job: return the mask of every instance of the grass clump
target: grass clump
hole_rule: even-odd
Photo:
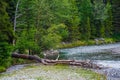
[[[81,46],[92,45],[94,45],[107,44],[116,42],[116,40],[112,38],[104,38],[103,37],[104,41],[98,40],[97,44],[95,40],[88,40],[84,41],[86,40],[83,40],[79,41],[81,40],[70,42],[69,44],[68,42],[63,44],[63,43],[58,45],[58,48],[61,48],[59,49],[64,48],[69,48]]]
[[[0,66],[0,72],[3,72],[7,69],[5,67]]]
[[[81,69],[76,69],[76,72],[80,74],[80,75],[84,77],[88,80],[106,80],[106,77],[103,75],[96,73],[91,70],[86,70],[88,69],[79,68]]]
[[[11,77],[14,78],[14,76],[18,76],[18,80],[19,78],[20,80],[24,79],[21,77],[24,76],[26,75],[28,78],[29,80],[29,77],[32,77],[32,79],[39,80],[106,80],[105,76],[103,75],[99,75],[101,74],[96,73],[91,70],[87,69],[89,70],[80,67],[72,66],[57,64],[59,65],[50,65],[34,64],[30,64],[30,66],[26,66],[26,67],[17,71],[12,72],[8,75],[5,74],[0,76],[0,80],[3,78],[3,79],[7,77],[7,79],[11,80]],[[21,76],[20,78],[19,76],[20,74]],[[23,74],[24,73],[26,74]]]

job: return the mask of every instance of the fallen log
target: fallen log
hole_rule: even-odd
[[[46,64],[47,64],[47,63],[43,61],[45,60],[35,55],[20,54],[14,53],[11,55],[13,58],[19,58],[23,59],[34,60],[41,63]]]
[[[44,59],[39,57],[35,55],[31,55],[21,54],[13,53],[12,56],[14,58],[19,58],[31,60],[34,60],[38,62],[42,63],[46,65],[53,64],[63,64],[76,66],[80,66],[86,68],[92,68],[97,69],[101,69],[101,67],[97,66],[99,65],[94,64],[89,60],[90,61],[86,60],[85,61],[73,60],[54,60]]]

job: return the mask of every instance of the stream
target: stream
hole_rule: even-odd
[[[120,80],[120,43],[116,43],[114,44],[107,44],[101,45],[85,46],[76,47],[74,48],[62,49],[58,50],[60,51],[60,59],[64,59],[77,60],[92,60],[93,62],[94,63],[103,67],[105,68],[100,70],[94,70],[99,73],[104,74],[107,76],[107,80]]]
[[[116,44],[111,44],[97,45],[87,46],[83,46],[72,48],[62,49],[58,50],[60,51],[60,58],[58,59],[62,59],[77,60],[92,60],[93,62],[94,63],[105,68],[98,70],[94,70],[95,72],[106,75],[107,79],[108,80],[120,80],[120,43],[114,43]],[[14,71],[19,70],[25,67],[26,66],[30,65],[29,64],[25,64],[23,65],[16,65],[11,67],[7,69],[7,71],[2,74],[8,74]]]

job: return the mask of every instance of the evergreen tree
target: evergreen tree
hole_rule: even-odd
[[[87,23],[89,24],[88,21],[90,21],[91,20],[92,21],[93,17],[92,11],[93,9],[92,9],[92,4],[90,0],[76,0],[76,2],[78,7],[78,11],[79,11],[79,18],[80,18],[81,22],[80,22],[80,31],[82,36],[81,37],[82,37],[82,39],[86,39],[87,37],[90,36],[91,34],[89,34],[89,31],[87,29],[88,26],[86,25]],[[89,30],[91,30],[90,28],[92,27],[89,27]],[[88,20],[88,16],[90,19]],[[90,22],[90,25],[91,25],[91,22]],[[85,36],[86,34],[87,36]],[[83,35],[84,34],[84,35]],[[88,34],[89,34],[89,35]]]
[[[6,11],[7,5],[7,4],[4,0],[0,0],[0,59],[1,63],[0,61],[0,66],[8,67],[10,62],[10,51],[11,53],[10,43],[12,43],[13,37],[14,37],[11,24],[10,25],[9,17]]]
[[[28,35],[29,34],[29,30],[33,27],[36,27],[34,26],[35,22],[34,24],[35,20],[34,22],[35,18],[34,13],[35,12],[34,9],[34,0],[26,0],[22,1],[24,0],[19,0],[18,9],[16,17],[17,16],[18,17],[16,21],[17,25],[16,23],[16,29],[17,35],[20,35],[22,31],[26,31],[24,30],[28,31]]]
[[[114,32],[116,34],[119,36],[120,30],[120,0],[113,0],[112,3],[112,10],[113,18]]]
[[[104,38],[105,36],[105,27],[103,22],[101,23],[100,32],[100,37]]]
[[[108,2],[106,6],[107,10],[108,8],[107,14],[108,16],[106,20],[105,21],[105,33],[107,37],[111,37],[112,36],[114,27],[113,26],[113,16],[112,11],[111,4]]]
[[[8,4],[7,11],[10,18],[10,20],[13,26],[14,23],[15,11],[17,0],[6,0],[6,1]]]
[[[105,37],[105,30],[106,32],[105,27],[105,23],[104,25],[105,20],[108,18],[107,12],[108,14],[107,10],[108,12],[109,8],[107,8],[105,4],[101,1],[97,0],[95,0],[94,3],[94,8],[93,6],[94,11],[93,16],[94,14],[94,24],[96,28],[96,34],[97,32],[96,37]]]
[[[77,3],[74,1],[76,0],[70,0],[71,2],[70,1],[71,7],[70,5],[71,12],[71,16],[70,17],[72,18],[68,19],[69,20],[64,23],[68,26],[69,33],[69,37],[70,39],[69,40],[73,41],[71,40],[75,41],[80,39],[81,37],[81,35],[79,30],[80,26],[79,28],[80,21],[80,17],[79,17]]]
[[[87,21],[86,28],[86,32],[87,32],[85,36],[86,36],[86,40],[89,40],[91,36],[91,27],[90,22],[90,18],[88,16]]]

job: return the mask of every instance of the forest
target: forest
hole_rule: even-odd
[[[11,53],[15,52],[15,51],[21,54],[37,55],[42,57],[43,56],[41,52],[46,50],[64,48],[69,47],[73,47],[83,45],[88,45],[95,44],[94,38],[95,39],[100,38],[104,38],[106,42],[119,42],[120,40],[120,0],[0,0],[0,68],[5,68],[9,67],[12,63]]]

